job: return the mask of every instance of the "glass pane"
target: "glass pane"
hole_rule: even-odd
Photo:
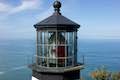
[[[42,35],[41,37],[41,32],[37,32],[37,53],[36,57],[37,61],[37,64],[40,65],[42,60],[40,58],[42,49],[41,51],[41,49],[42,45],[41,47],[41,39]]]
[[[48,54],[49,62],[48,63],[50,67],[55,67],[56,65],[56,56],[57,58],[56,53],[56,32],[51,32],[53,33],[49,33],[48,46]]]
[[[45,52],[44,47],[44,32],[42,32],[42,45],[41,43],[42,47],[42,56],[43,58],[44,56],[44,50]],[[42,58],[42,64],[44,61],[44,59]]]
[[[47,55],[47,42],[48,44],[47,40],[48,42],[47,37],[47,32],[44,32],[44,45],[43,43],[44,47],[44,51],[43,60],[43,66],[47,66],[47,57],[46,59]]]
[[[74,63],[77,64],[77,32],[74,32]]]
[[[74,62],[74,36],[73,32],[68,32],[68,55],[67,62],[67,66],[72,66],[72,65]]]
[[[70,57],[68,57],[67,62],[67,66],[72,66],[72,58]]]
[[[65,42],[65,33],[63,32],[58,32],[57,35],[57,40],[58,44],[62,45],[63,44],[64,46]]]
[[[57,40],[58,44],[57,47],[57,51],[58,63],[58,67],[64,67],[65,65],[65,57],[67,54],[67,48],[66,44],[67,42],[65,38],[67,38],[65,36],[65,32],[58,32],[57,36]]]
[[[42,32],[42,44],[44,44],[44,32]]]
[[[73,48],[74,44],[73,46],[73,33],[72,32],[68,32],[68,55],[69,57],[72,56]]]

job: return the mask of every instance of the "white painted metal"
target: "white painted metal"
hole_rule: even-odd
[[[36,78],[32,76],[32,80],[40,80]]]

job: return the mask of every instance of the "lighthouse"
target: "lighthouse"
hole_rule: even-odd
[[[34,25],[34,26],[36,30],[36,53],[34,57],[35,57],[35,61],[30,65],[30,67],[32,70],[32,80],[73,80],[80,79],[80,71],[84,68],[84,64],[82,63],[78,63],[77,58],[77,32],[80,25],[76,23],[62,15],[62,14],[60,11],[60,9],[62,5],[60,1],[56,0],[53,4],[54,9],[54,13],[52,15],[45,19],[41,21]]]

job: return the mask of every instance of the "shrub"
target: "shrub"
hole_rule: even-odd
[[[120,72],[116,72],[112,73],[107,70],[103,67],[101,68],[100,68],[90,73],[90,76],[95,80],[120,80]]]
[[[90,73],[92,74],[90,74],[93,79],[98,80],[106,80],[109,74],[109,72],[104,68],[100,68],[92,72]]]
[[[112,80],[120,80],[120,72],[115,72],[117,73],[113,73],[112,76]]]

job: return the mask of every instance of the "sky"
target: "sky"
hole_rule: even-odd
[[[62,15],[63,15],[72,20],[76,22],[81,25],[80,29],[78,31],[78,35],[79,39],[120,39],[120,0],[60,0],[62,4],[61,11]],[[11,39],[35,39],[36,35],[36,31],[33,25],[42,20],[53,14],[54,10],[53,6],[53,2],[56,0],[0,0],[0,40]]]

